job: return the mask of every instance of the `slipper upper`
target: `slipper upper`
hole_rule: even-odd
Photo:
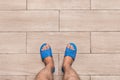
[[[47,57],[51,56],[52,58],[52,52],[51,48],[44,50],[41,49],[46,45],[48,44],[44,43],[40,48],[40,52],[42,60],[43,60]]]
[[[69,56],[74,60],[76,57],[77,48],[75,44],[74,43],[70,43],[70,45],[72,45],[74,49],[74,50],[71,49],[66,47],[65,54],[64,56]]]
[[[49,48],[45,50],[42,50],[42,48],[48,44],[45,43],[41,45],[43,46],[40,47],[40,56],[41,54],[42,61],[46,58],[50,56],[51,58],[52,56],[52,50],[53,49]],[[55,66],[52,70],[52,73],[56,72],[55,71]]]

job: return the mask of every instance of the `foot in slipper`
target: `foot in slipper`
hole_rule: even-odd
[[[63,73],[64,71],[65,68],[69,68],[72,64],[76,57],[77,49],[76,45],[73,43],[69,43],[66,48],[65,52],[64,57],[62,68]]]
[[[45,64],[45,65],[49,65],[51,67],[51,71],[54,72],[55,72],[54,62],[53,59],[52,54],[52,50],[49,44],[47,43],[46,43],[42,44],[42,46],[40,48],[40,53],[42,60]]]

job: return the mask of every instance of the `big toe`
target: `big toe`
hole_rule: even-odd
[[[42,49],[42,51],[46,50],[50,48],[50,46],[47,42],[46,44]]]
[[[74,47],[69,43],[68,45],[67,43],[67,48],[70,48],[68,49],[74,50]]]

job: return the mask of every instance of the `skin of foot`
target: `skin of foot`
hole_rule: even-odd
[[[54,62],[52,57],[48,57],[46,58],[45,58],[43,62],[44,62],[46,66],[44,66],[46,67],[42,69],[37,75],[35,79],[36,80],[55,80],[53,78],[53,74],[51,70],[52,70],[54,66]],[[73,63],[73,59],[71,57],[67,56],[64,58],[63,66],[65,70],[65,72],[63,76],[63,80],[80,80],[79,76],[77,74],[74,69],[71,68],[71,64]],[[43,51],[49,49],[50,47],[50,45],[49,44],[45,45],[42,49]],[[72,46],[69,44],[68,43],[67,47],[73,50],[74,50],[73,46]]]
[[[71,57],[67,56],[64,57],[62,68],[64,69],[64,71],[63,80],[80,80],[79,76],[76,72],[71,66],[73,62],[73,59]],[[68,44],[67,47],[68,48],[72,50],[74,50],[74,47],[72,45]]]
[[[54,64],[53,57],[49,57],[45,58],[43,62],[44,62],[46,66],[48,65],[53,69],[54,68]],[[42,49],[42,51],[46,50],[50,48],[50,45],[47,43]]]
[[[73,59],[71,57],[67,56],[65,57],[64,58],[62,67],[65,68],[63,69],[70,67],[72,65],[73,61]],[[72,50],[74,50],[73,46],[69,44],[68,43],[66,47]]]

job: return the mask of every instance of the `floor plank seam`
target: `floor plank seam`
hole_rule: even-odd
[[[26,11],[26,7],[25,9],[14,9],[8,10],[10,9],[6,10],[8,9],[1,10],[0,8],[0,12],[5,11]]]
[[[90,74],[90,80],[93,80],[91,78],[92,76]]]
[[[120,11],[120,9],[92,9],[90,10],[97,11]]]
[[[9,54],[9,55],[12,54],[10,55],[15,54],[26,54],[26,52],[24,53],[0,53],[0,55]]]
[[[27,53],[27,31],[26,33],[26,55]]]
[[[26,10],[28,10],[28,0],[26,0]]]
[[[59,71],[60,69],[60,54],[58,52],[58,75],[60,75]]]
[[[90,31],[90,33],[90,55],[92,52],[92,43],[91,36],[92,38],[91,33]]]
[[[9,32],[13,33],[11,32],[16,33],[26,33],[27,32],[28,33],[32,33],[37,32],[35,33],[40,32],[40,33],[45,32],[60,32],[58,31],[0,31],[0,33],[9,33]],[[120,31],[59,31],[62,32],[92,32],[90,33],[95,32],[120,32]]]
[[[92,8],[91,4],[92,6],[91,0],[90,1],[90,10],[92,9],[91,6]]]
[[[61,25],[60,21],[61,23],[61,16],[60,15],[61,13],[59,9],[59,21],[58,19],[59,23],[59,33],[60,31]]]
[[[113,55],[118,54],[120,54],[120,52],[118,53],[113,52],[109,52],[109,53],[77,53],[78,55],[85,54],[83,55],[91,54],[91,55],[95,54],[99,54],[103,55],[104,54],[104,55],[109,54]],[[12,54],[10,55],[15,54],[27,54],[25,53],[0,53],[0,55],[9,54],[9,55]],[[30,55],[35,54],[40,54],[38,53],[26,53]],[[65,54],[63,53],[52,53],[55,54]]]
[[[25,80],[27,80],[27,75],[25,75]]]
[[[27,8],[23,9],[10,9],[12,10],[7,9],[9,10],[5,9],[4,10],[0,9],[0,11],[56,11],[61,10],[61,11],[63,10],[66,11],[64,10],[68,11],[66,10],[75,11],[77,10],[78,11],[83,11],[81,10],[86,11],[120,11],[120,9],[91,9],[93,8],[89,9],[91,8],[87,9],[28,9],[28,5],[27,3]]]
[[[65,10],[89,10],[89,11],[94,10],[103,10],[112,11],[110,10],[115,11],[119,11],[120,9],[92,9],[92,6],[90,10],[90,7],[87,9],[83,9],[77,8],[79,9],[75,8],[77,9],[28,9],[28,11],[37,11],[46,10],[44,11],[48,10],[52,11]],[[18,10],[19,10],[19,9],[18,8]]]

